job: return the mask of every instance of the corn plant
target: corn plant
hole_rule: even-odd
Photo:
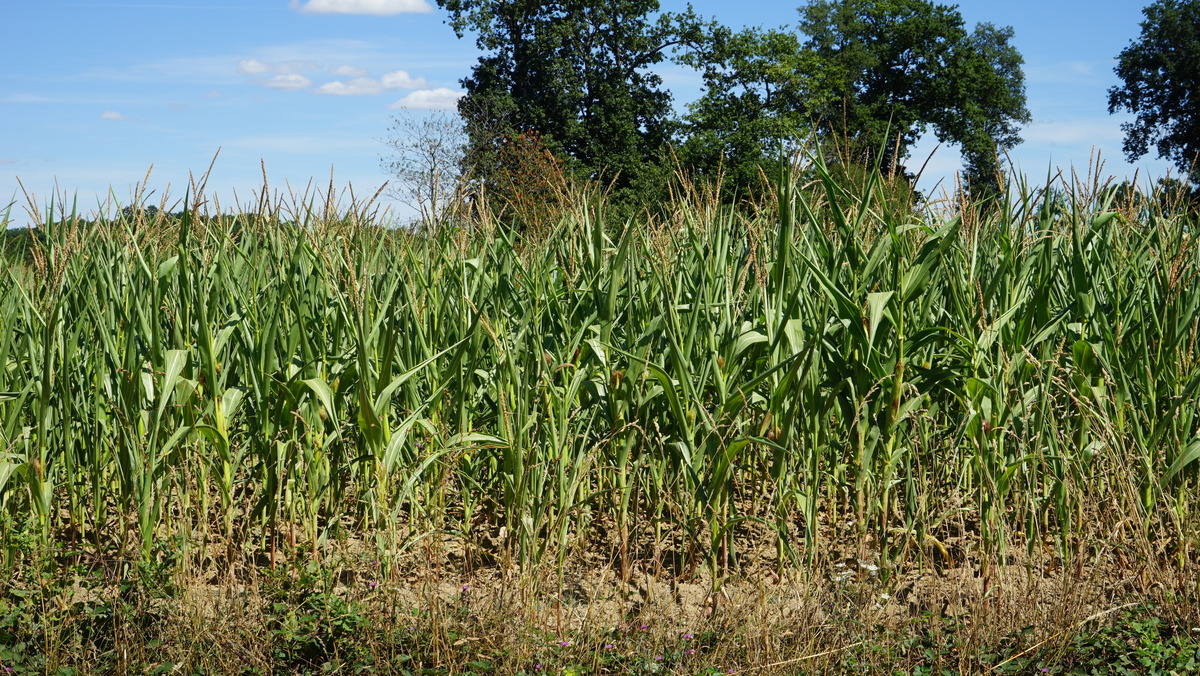
[[[185,543],[196,559],[233,563],[245,548],[268,552],[271,561],[315,554],[346,531],[373,544],[392,562],[418,543],[457,537],[468,551],[563,570],[573,548],[603,547],[626,577],[648,548],[672,547],[685,568],[709,567],[715,579],[738,566],[751,525],[772,534],[779,568],[809,565],[849,521],[862,557],[900,566],[961,523],[976,536],[984,561],[999,560],[1014,543],[1073,555],[1090,518],[1168,541],[1182,563],[1196,543],[1200,297],[1194,215],[1120,212],[1101,185],[1016,186],[991,208],[943,214],[887,205],[878,174],[851,191],[819,159],[776,181],[773,209],[754,212],[681,200],[665,217],[610,221],[601,195],[581,193],[556,225],[529,236],[492,227],[384,228],[362,204],[336,211],[333,198],[260,199],[255,213],[209,213],[195,191],[176,215],[129,210],[87,219],[71,208],[49,210],[28,259],[7,253],[0,285],[0,504],[16,527],[47,543],[63,539],[151,556],[164,537]]]

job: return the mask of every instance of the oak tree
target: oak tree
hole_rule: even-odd
[[[1121,124],[1125,135],[1123,150],[1131,162],[1145,155],[1153,144],[1159,157],[1170,160],[1186,175],[1196,178],[1195,164],[1200,153],[1200,19],[1200,0],[1158,0],[1144,9],[1140,37],[1119,53],[1115,71],[1123,83],[1109,90],[1109,113],[1127,110],[1136,116],[1134,120]]]
[[[745,179],[751,169],[743,164],[776,156],[779,140],[811,130],[846,152],[865,165],[877,162],[886,173],[901,170],[911,145],[929,129],[941,141],[958,145],[963,152],[969,182],[978,190],[997,182],[999,152],[1020,143],[1019,126],[1031,120],[1026,104],[1022,57],[1012,44],[1013,29],[980,22],[969,31],[958,9],[924,0],[818,0],[800,8],[797,31],[750,29],[734,34],[725,29],[714,30],[706,49],[690,59],[704,71],[706,87],[702,99],[690,108],[688,135],[720,143],[690,144],[694,151],[722,152],[734,162],[733,174]]]
[[[671,97],[652,68],[667,58],[671,50],[701,35],[694,13],[658,14],[658,0],[616,0],[600,3],[583,0],[513,0],[502,2],[483,0],[437,0],[450,13],[450,24],[460,37],[471,31],[484,54],[462,82],[467,93],[458,104],[471,132],[467,159],[476,175],[487,181],[489,173],[500,169],[498,159],[504,146],[522,134],[534,134],[550,151],[569,160],[570,168],[586,177],[614,180],[618,193],[631,193],[655,171],[660,152],[670,138]]]

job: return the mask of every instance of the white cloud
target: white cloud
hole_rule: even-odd
[[[0,158],[0,164],[5,165],[16,164],[18,161],[14,158]]]
[[[285,75],[317,70],[321,67],[317,62],[309,60],[289,60],[277,62],[267,62],[254,59],[247,59],[238,61],[237,72],[243,75],[257,75],[271,73]]]
[[[238,61],[237,72],[244,75],[250,75],[271,72],[272,68],[271,65],[255,59],[247,59]]]
[[[344,65],[331,69],[331,73],[338,76],[353,77],[364,77],[368,75],[368,70],[354,66]]]
[[[218,91],[214,90],[205,94],[205,98],[213,99],[218,98],[224,98],[225,95]]]
[[[451,109],[455,107],[458,100],[466,93],[451,90],[447,88],[430,89],[414,91],[390,105],[389,108],[402,108],[431,110],[444,109]]]
[[[384,88],[415,89],[421,89],[427,86],[427,82],[423,77],[413,78],[405,70],[399,70],[387,73],[382,76],[382,84]]]
[[[316,93],[321,94],[344,96],[351,95],[371,95],[380,93],[382,87],[379,81],[372,78],[365,78],[359,77],[348,82],[334,81],[325,84],[316,89]]]
[[[278,75],[262,82],[265,86],[276,89],[285,90],[295,90],[304,89],[312,85],[312,81],[308,78],[304,76],[296,74],[287,74],[285,75]]]
[[[383,89],[411,89],[418,90],[428,86],[424,78],[413,78],[407,71],[399,70],[384,74],[380,80],[367,77],[356,77],[348,81],[335,80],[322,85],[316,89],[316,93],[321,94],[342,96],[379,94]],[[432,99],[433,93],[415,97],[418,105],[409,107],[436,108],[447,107],[440,102]],[[443,96],[447,93],[453,94],[450,90],[441,89],[432,91],[438,96]]]
[[[101,118],[107,120],[122,121],[126,121],[130,120],[130,118],[116,111],[107,111],[101,114]]]
[[[177,84],[194,84],[199,92],[245,83],[243,78],[298,73],[314,77],[313,73],[326,70],[327,66],[347,64],[369,67],[375,63],[385,64],[396,63],[398,59],[416,57],[401,54],[392,48],[359,39],[314,39],[274,44],[265,44],[236,51],[215,53],[200,57],[169,58],[117,67],[107,66],[100,62],[77,73],[56,78],[56,80],[72,80],[90,85],[99,81]],[[361,75],[339,73],[334,77],[357,77]],[[0,102],[11,93],[0,91]],[[0,8],[8,6],[0,2]]]
[[[312,0],[302,3],[297,0],[292,0],[290,7],[305,13],[324,13],[361,14],[382,16],[403,13],[424,13],[432,11],[432,7],[424,0]]]

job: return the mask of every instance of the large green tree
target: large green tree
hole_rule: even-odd
[[[709,164],[713,153],[724,152],[734,163],[733,175],[744,177],[751,170],[744,164],[774,155],[781,136],[806,128],[837,141],[843,151],[851,145],[859,162],[878,162],[886,172],[901,168],[912,144],[930,128],[940,141],[956,144],[963,150],[969,183],[978,188],[996,184],[998,152],[1019,144],[1018,125],[1028,122],[1021,54],[1012,45],[1013,29],[980,22],[969,32],[957,8],[921,0],[818,0],[801,8],[797,35],[781,30],[750,29],[736,34],[718,28],[702,57],[706,84],[702,99],[690,108],[688,135],[722,141],[720,145],[708,144]],[[693,142],[692,154],[701,155],[705,148]],[[749,128],[741,124],[746,118],[754,122]]]
[[[502,168],[497,159],[504,144],[521,135],[533,135],[552,152],[570,159],[571,168],[588,176],[615,179],[619,191],[629,192],[646,179],[670,136],[671,98],[652,68],[665,59],[671,49],[701,35],[694,14],[660,15],[658,0],[564,0],[547,2],[539,0],[437,0],[450,14],[450,23],[459,36],[473,31],[483,55],[463,83],[466,93],[458,108],[468,122],[470,144],[467,161],[481,178]]]
[[[822,69],[811,51],[803,49],[797,36],[786,30],[753,28],[735,32],[723,26],[714,26],[697,50],[684,53],[679,60],[703,73],[705,85],[702,97],[690,105],[677,141],[679,155],[684,165],[700,176],[714,176],[720,170],[728,185],[741,188],[754,184],[763,174],[764,165],[786,156],[800,143],[804,142],[812,129],[811,111],[828,89],[821,84]],[[764,174],[771,178],[775,173],[768,169]]]
[[[1124,83],[1109,90],[1109,113],[1128,110],[1136,115],[1135,120],[1121,124],[1125,133],[1124,150],[1129,160],[1133,161],[1147,154],[1151,145],[1155,146],[1159,157],[1171,160],[1183,172],[1196,179],[1195,164],[1200,153],[1200,0],[1158,0],[1144,9],[1140,37],[1120,52],[1115,72]]]

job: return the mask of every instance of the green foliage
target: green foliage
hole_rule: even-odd
[[[681,55],[680,61],[704,73],[705,89],[701,98],[690,105],[682,127],[682,137],[677,140],[681,162],[698,177],[715,177],[723,170],[727,189],[750,190],[763,187],[762,179],[776,176],[779,169],[771,164],[779,157],[790,158],[794,149],[811,133],[811,110],[827,89],[822,80],[824,70],[812,52],[802,49],[796,35],[783,30],[748,29],[735,33],[723,26],[714,26],[700,49]]]
[[[1113,620],[1099,626],[1081,627],[1065,643],[1017,654],[1003,661],[995,671],[1001,674],[1056,674],[1112,676],[1130,676],[1137,674],[1168,675],[1194,673],[1200,670],[1200,632],[1185,625],[1168,621],[1154,614],[1155,608],[1144,606],[1123,611]]]
[[[0,232],[0,249],[9,260],[19,260],[26,264],[32,264],[35,250],[39,245],[44,246],[43,229],[11,228]]]
[[[274,667],[293,673],[328,673],[349,665],[351,671],[365,672],[371,663],[361,642],[368,623],[360,605],[334,590],[332,571],[310,562],[297,567],[294,579],[290,571],[273,575],[265,593],[267,623],[265,628],[269,633],[273,647]]]
[[[1200,148],[1200,116],[1196,115],[1196,98],[1200,80],[1200,0],[1158,0],[1144,8],[1140,36],[1118,54],[1115,72],[1123,83],[1109,90],[1109,113],[1126,110],[1136,115],[1135,120],[1121,124],[1125,133],[1124,152],[1131,162],[1147,154],[1152,144],[1160,158],[1170,159],[1184,175],[1193,177]]]
[[[942,141],[959,145],[965,158],[969,190],[978,197],[998,194],[1001,183],[999,153],[1019,143],[1018,125],[1030,119],[1025,103],[1023,59],[1011,44],[1013,29],[982,22],[969,31],[957,9],[923,0],[824,0],[801,7],[798,30],[749,28],[738,32],[701,20],[692,12],[660,14],[657,0],[623,0],[615,3],[441,0],[459,37],[472,30],[483,55],[463,84],[468,93],[458,105],[470,138],[464,164],[483,184],[504,185],[506,149],[521,135],[535,135],[553,156],[563,159],[574,178],[613,184],[611,203],[620,206],[659,204],[676,159],[689,175],[720,180],[731,193],[762,190],[763,180],[779,173],[776,164],[816,134],[852,149],[850,161],[867,166],[878,165],[889,175],[901,169],[911,144],[929,128]],[[705,90],[681,121],[671,119],[671,100],[654,68],[669,55],[703,73]],[[668,142],[678,148],[674,157],[662,152]]]
[[[824,0],[801,7],[798,33],[750,28],[737,33],[714,26],[702,48],[680,59],[704,72],[705,92],[685,119],[681,155],[701,173],[712,173],[723,154],[731,187],[753,186],[759,169],[814,132],[850,151],[848,160],[868,166],[878,163],[886,174],[902,168],[910,146],[929,128],[940,141],[958,144],[965,158],[968,182],[975,194],[991,191],[998,185],[998,152],[1019,144],[1018,125],[1031,119],[1025,104],[1023,59],[1011,44],[1013,29],[980,22],[969,33],[958,9],[922,0]]]
[[[45,545],[65,529],[93,547],[117,538],[123,557],[154,560],[156,543],[178,536],[216,557],[214,541],[262,548],[274,559],[291,560],[348,530],[373,535],[382,557],[396,557],[433,533],[453,531],[483,556],[529,566],[564,558],[573,547],[604,538],[625,573],[639,537],[678,537],[680,567],[709,567],[715,579],[739,566],[738,533],[751,523],[767,529],[782,569],[801,564],[839,509],[885,558],[907,556],[954,511],[972,513],[986,559],[1010,545],[1014,532],[1049,540],[1071,531],[1090,495],[1112,492],[1111,465],[1127,467],[1129,492],[1115,494],[1146,539],[1189,537],[1200,448],[1196,407],[1200,366],[1194,334],[1200,312],[1193,216],[1153,214],[1142,223],[1118,218],[1109,201],[1071,188],[1045,194],[1021,191],[984,219],[918,219],[890,178],[848,162],[826,167],[818,153],[805,185],[780,181],[775,209],[750,218],[722,208],[677,205],[679,220],[609,229],[594,195],[574,204],[536,246],[484,228],[421,234],[382,230],[355,211],[296,224],[268,213],[209,220],[190,213],[149,223],[103,219],[69,229],[48,224],[41,270],[10,261],[0,279],[0,502],[14,520],[0,535],[26,534]],[[771,496],[748,505],[744,494]]]
[[[1156,216],[1185,214],[1195,208],[1200,196],[1184,182],[1176,178],[1164,177],[1154,182],[1149,189],[1143,190],[1127,180],[1113,187],[1112,205],[1137,220],[1147,220]]]
[[[503,169],[496,158],[503,145],[520,134],[536,133],[552,153],[570,159],[571,169],[584,178],[615,180],[617,200],[629,199],[635,187],[643,185],[648,166],[657,162],[659,149],[668,141],[671,100],[652,68],[665,58],[669,49],[697,36],[696,19],[692,13],[652,17],[660,9],[657,0],[623,0],[601,3],[572,0],[557,2],[526,0],[498,3],[469,0],[439,0],[439,5],[450,12],[451,24],[461,37],[467,30],[477,33],[477,45],[485,52],[463,84],[467,92],[458,108],[466,121],[470,138],[466,161],[475,177],[487,181]]]
[[[1012,148],[1019,140],[1017,125],[1031,119],[1025,103],[1023,59],[1010,43],[1014,31],[981,22],[969,33],[957,8],[920,0],[821,0],[801,8],[800,30],[809,37],[804,47],[813,51],[820,66],[829,72],[828,91],[812,112],[837,133],[859,138],[867,161],[878,154],[884,171],[903,161],[911,144],[930,126],[939,140],[958,144],[963,150],[971,183],[994,182],[997,149]]]
[[[1113,209],[1112,194],[1075,185],[1016,190],[983,218],[913,213],[887,175],[817,153],[802,182],[779,177],[775,208],[752,216],[713,204],[670,204],[678,219],[612,228],[595,196],[573,203],[535,247],[496,229],[386,230],[352,206],[292,204],[299,223],[270,210],[212,218],[188,211],[147,221],[139,209],[90,221],[48,220],[34,246],[34,266],[6,257],[0,276],[0,536],[8,582],[0,590],[0,657],[36,674],[77,667],[65,655],[85,654],[98,672],[151,671],[222,659],[225,643],[175,638],[171,665],[158,662],[157,645],[178,622],[181,570],[190,566],[200,589],[223,577],[243,590],[199,619],[198,627],[225,621],[224,608],[246,605],[259,671],[534,672],[534,664],[597,673],[707,673],[727,640],[763,663],[783,639],[726,625],[741,613],[722,603],[695,637],[629,632],[545,637],[546,618],[564,606],[568,556],[607,561],[628,581],[640,563],[685,577],[705,567],[714,586],[744,570],[770,565],[778,575],[821,570],[838,548],[859,549],[882,586],[919,567],[950,537],[959,540],[987,586],[999,561],[1028,559],[1016,576],[1041,579],[1043,561],[1068,575],[1098,558],[1162,565],[1170,585],[1194,584],[1200,468],[1200,259],[1193,214],[1147,209],[1136,221]],[[421,588],[405,568],[417,560],[441,570],[449,541],[462,566],[562,575],[553,604],[481,627],[469,621],[486,604],[431,581],[422,616],[379,587]],[[992,666],[1033,646],[1023,637],[984,654],[971,636],[943,650],[944,625],[899,646],[839,642],[828,658],[856,668],[900,661],[917,673]],[[1133,631],[1095,657],[1189,667],[1196,642],[1179,627],[1138,618]],[[828,608],[820,630],[847,627],[849,583],[832,577],[838,608]],[[347,571],[330,562],[339,545],[378,564]],[[524,599],[533,586],[513,585],[503,593]],[[816,654],[797,639],[792,654]]]

